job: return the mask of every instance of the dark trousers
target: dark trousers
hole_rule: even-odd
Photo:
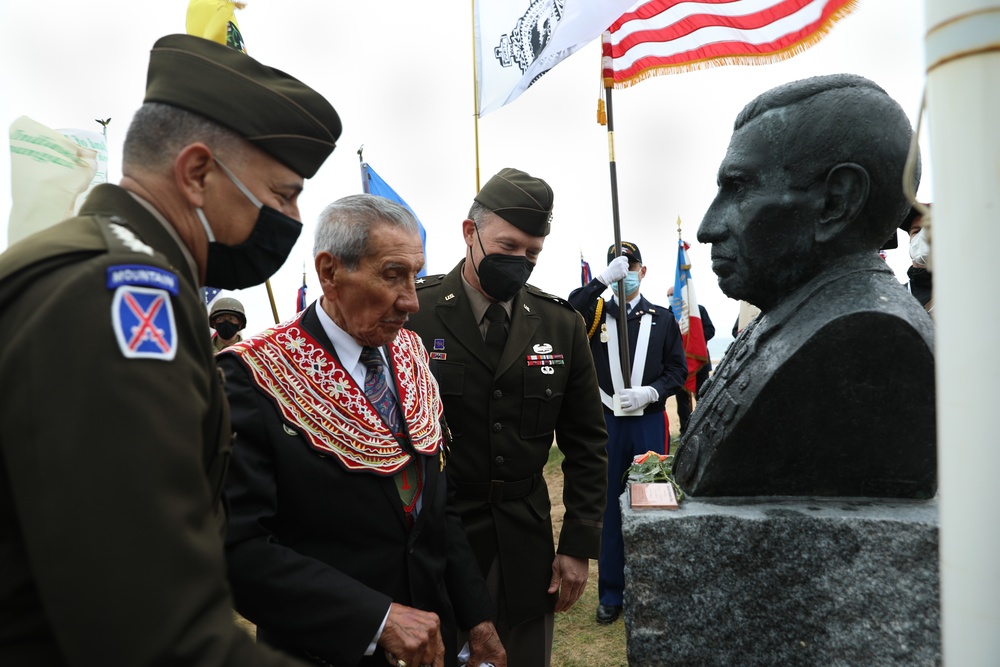
[[[676,400],[678,417],[680,432],[684,434],[692,411],[692,400],[690,395],[682,386],[674,395]]]
[[[604,518],[599,566],[598,588],[600,605],[619,606],[623,605],[624,581],[624,548],[619,498],[626,488],[625,475],[635,456],[651,451],[663,454],[666,441],[666,426],[663,412],[656,412],[634,417],[617,417],[605,411],[605,418],[609,437],[607,446],[608,456],[608,496]]]
[[[677,409],[680,431],[683,435],[686,429],[692,410],[693,403],[692,396],[681,386],[674,395],[677,403]],[[703,366],[696,375],[696,383],[695,396],[699,396],[702,385],[709,377],[711,369]]]
[[[552,612],[529,620],[515,626],[509,626],[506,599],[503,593],[501,566],[498,558],[494,558],[486,577],[487,587],[495,603],[497,615],[493,620],[500,640],[506,650],[508,667],[522,666],[527,667],[550,667],[554,626],[554,616]],[[458,643],[460,649],[467,641],[466,634],[460,631]]]

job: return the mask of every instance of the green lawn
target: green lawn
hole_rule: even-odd
[[[608,626],[598,625],[594,619],[598,602],[597,585],[597,561],[592,559],[587,587],[582,597],[569,611],[555,615],[552,663],[553,667],[627,667],[625,630],[623,618]],[[562,512],[561,497],[561,471],[559,466],[563,456],[557,448],[553,447],[544,471],[552,499],[556,531],[561,525]]]

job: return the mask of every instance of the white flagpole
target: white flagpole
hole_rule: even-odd
[[[937,414],[940,504],[940,549],[943,656],[946,667],[995,667],[1000,659],[1000,515],[997,476],[1000,469],[1000,428],[995,411],[1000,403],[1000,347],[993,343],[1000,328],[1000,317],[990,276],[1000,247],[1000,179],[996,163],[1000,157],[1000,132],[996,131],[1000,110],[1000,0],[925,0],[928,119],[934,182],[932,229],[936,342]],[[970,349],[971,339],[989,343]]]

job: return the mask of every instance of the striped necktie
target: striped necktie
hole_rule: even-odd
[[[362,348],[361,360],[366,367],[365,385],[364,390],[366,395],[390,429],[397,438],[405,437],[400,410],[396,398],[390,389],[385,378],[383,360],[379,350],[373,347],[367,346]],[[421,485],[417,467],[412,463],[393,477],[404,507],[408,524],[412,527],[413,521],[412,514]]]

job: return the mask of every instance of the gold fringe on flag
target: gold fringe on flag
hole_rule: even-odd
[[[861,0],[852,0],[835,11],[812,33],[804,39],[776,52],[764,54],[749,54],[710,58],[672,65],[665,65],[652,67],[617,83],[610,77],[604,77],[604,86],[617,89],[625,89],[655,76],[667,74],[678,74],[707,69],[718,66],[739,65],[765,65],[783,61],[800,54],[821,41],[832,29],[837,22],[855,10]]]

